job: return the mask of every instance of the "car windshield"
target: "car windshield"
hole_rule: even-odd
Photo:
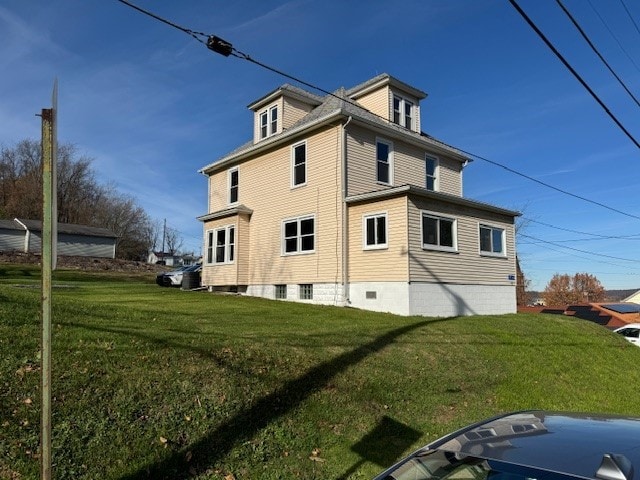
[[[574,480],[579,477],[516,465],[504,462],[473,457],[442,451],[428,451],[428,452],[411,457],[405,462],[399,465],[384,478],[384,480]]]

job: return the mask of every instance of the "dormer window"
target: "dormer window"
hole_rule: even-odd
[[[413,103],[397,95],[394,95],[393,100],[393,122],[410,130],[414,130],[414,118],[415,114],[414,112],[415,108]]]
[[[277,106],[273,106],[260,114],[260,138],[263,139],[275,134],[277,131],[278,115],[278,111]]]

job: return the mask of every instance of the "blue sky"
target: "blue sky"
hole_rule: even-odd
[[[631,215],[625,215],[560,193],[481,160],[474,160],[464,171],[464,197],[523,212],[518,248],[521,264],[534,289],[543,289],[554,273],[592,272],[608,289],[640,288],[640,218],[639,199],[640,185],[640,151],[551,52],[507,0],[324,1],[314,0],[274,1],[136,0],[136,4],[193,31],[220,36],[253,58],[329,91],[355,85],[384,71],[430,94],[421,104],[423,130],[448,143],[539,180]],[[251,138],[252,116],[245,106],[288,80],[245,60],[215,54],[189,36],[113,0],[4,1],[0,7],[0,144],[9,147],[26,138],[40,138],[40,109],[50,107],[53,79],[59,80],[59,142],[75,144],[81,154],[94,158],[93,168],[104,182],[111,182],[122,192],[134,196],[152,217],[180,231],[187,249],[200,253],[202,225],[194,218],[206,212],[206,179],[197,171]],[[640,110],[593,53],[553,0],[521,0],[517,1],[637,141],[640,137]],[[640,22],[640,6],[627,0],[563,0],[565,4],[634,95],[640,97],[640,33],[623,8],[626,4],[636,24]]]

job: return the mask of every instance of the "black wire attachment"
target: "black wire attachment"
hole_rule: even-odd
[[[227,57],[232,53],[233,49],[232,44],[214,35],[208,37],[207,43],[207,47],[211,50],[224,56]]]

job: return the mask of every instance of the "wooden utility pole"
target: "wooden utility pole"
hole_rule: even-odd
[[[41,479],[46,480],[51,480],[52,472],[51,435],[52,431],[51,418],[51,410],[52,393],[51,382],[52,376],[51,363],[52,288],[52,272],[55,266],[57,232],[56,191],[56,177],[57,143],[56,136],[57,84],[56,80],[53,91],[53,109],[42,109],[42,168],[43,190],[43,217],[41,251],[42,255],[42,334],[41,357],[41,394],[42,398],[41,425]]]

